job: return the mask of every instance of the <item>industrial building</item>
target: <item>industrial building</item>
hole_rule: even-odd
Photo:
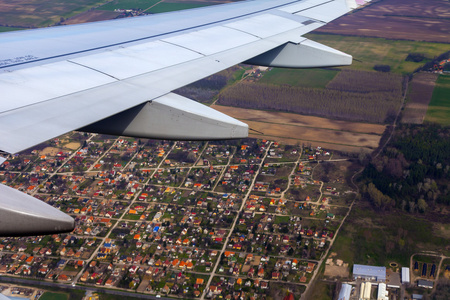
[[[349,300],[351,295],[352,287],[350,284],[343,283],[338,298],[338,300]]]
[[[401,272],[401,280],[403,284],[409,284],[410,282],[410,269],[406,267],[402,267]]]
[[[378,287],[378,291],[377,300],[389,300],[387,288],[386,290],[386,284],[384,283],[379,283]]]
[[[419,287],[428,288],[432,289],[433,287],[433,282],[431,281],[419,279],[418,281],[418,285]]]
[[[385,282],[388,288],[391,288],[400,289],[402,284],[401,281],[401,275],[399,272],[395,272],[389,269],[386,272],[386,280]]]
[[[359,300],[370,300],[371,296],[372,283],[370,282],[363,282],[361,285],[360,291],[360,295]]]
[[[355,264],[353,267],[353,277],[355,280],[359,278],[361,278],[367,280],[375,281],[380,282],[385,282],[386,280],[386,267],[379,267],[375,266],[361,265]]]

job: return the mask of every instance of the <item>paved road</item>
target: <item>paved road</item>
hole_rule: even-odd
[[[365,168],[362,168],[351,177],[351,181],[357,190],[357,192],[346,214],[342,220],[333,237],[328,248],[322,257],[314,271],[310,281],[300,299],[302,300],[306,300],[309,295],[312,291],[310,289],[314,282],[319,272],[321,266],[323,262],[328,256],[328,254],[334,243],[336,239],[341,228],[345,222],[346,218],[349,216],[356,201],[357,197],[359,193],[359,188],[354,182],[354,180],[358,174],[362,172]]]
[[[0,276],[0,282],[9,283],[14,283],[14,284],[30,286],[49,287],[59,288],[69,290],[83,290],[88,291],[108,294],[122,296],[137,298],[142,299],[160,299],[173,300],[173,298],[168,298],[162,297],[158,298],[153,295],[148,295],[128,292],[117,290],[113,290],[100,288],[96,288],[83,286],[74,286],[66,284],[50,282],[25,279],[21,278],[17,278]]]
[[[242,212],[245,206],[246,201],[251,193],[257,177],[260,171],[264,161],[271,146],[272,146],[273,142],[271,142],[268,146],[264,155],[259,165],[258,170],[255,174],[255,175],[250,186],[249,187],[247,192],[243,200],[239,211],[238,211],[231,228],[224,243],[223,247],[218,257],[217,261],[209,278],[204,290],[200,299],[204,300],[212,280],[215,275],[222,256],[225,251],[226,247],[228,244],[231,235],[232,235],[237,222],[239,213]]]

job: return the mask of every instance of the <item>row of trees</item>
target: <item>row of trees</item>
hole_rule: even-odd
[[[202,79],[184,87],[178,89],[173,92],[183,96],[194,100],[199,102],[206,103],[210,102],[228,83],[233,77],[236,71],[239,67],[236,66],[225,70],[217,74],[214,74],[206,78]]]
[[[424,71],[430,71],[434,70],[434,66],[444,59],[446,59],[450,58],[450,51],[448,51],[442,54],[430,61],[426,63],[422,66],[415,70],[415,72]]]
[[[394,88],[395,92],[383,90],[378,92],[372,90],[363,92],[343,91],[336,89],[320,89],[273,85],[259,83],[241,82],[225,90],[219,96],[219,104],[255,109],[276,110],[304,114],[320,116],[353,121],[363,121],[377,123],[389,122],[394,118],[401,104],[401,89]]]

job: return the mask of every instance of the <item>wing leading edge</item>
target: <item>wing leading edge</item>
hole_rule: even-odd
[[[260,65],[298,68],[349,65],[352,59],[349,55],[306,39],[303,35],[346,13],[367,1],[357,0],[253,0],[179,12],[128,19],[0,34],[0,87],[3,92],[0,108],[0,150],[7,153],[16,153],[67,132],[77,130],[161,139],[226,139],[248,137],[248,126],[243,123],[183,97],[171,93],[174,90],[242,62]],[[43,211],[52,208],[39,200],[3,186],[4,196],[0,200],[4,209],[0,211],[0,216],[16,213],[15,221],[35,218],[38,230],[0,225],[0,235],[17,235],[59,232],[73,230],[73,219],[61,217],[53,221]],[[22,207],[22,200],[33,203],[37,216]],[[55,209],[49,215],[59,216]]]

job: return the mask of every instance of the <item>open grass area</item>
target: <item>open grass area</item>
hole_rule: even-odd
[[[426,121],[435,122],[440,124],[444,126],[450,126],[450,75],[440,75],[437,80],[433,93],[432,98],[428,107],[427,113],[425,119]]]
[[[160,13],[181,10],[188,9],[210,5],[207,1],[194,3],[190,2],[170,3],[164,2],[160,0],[114,0],[100,7],[99,9],[104,10],[114,11],[116,9],[138,9],[147,10],[146,13]]]
[[[382,64],[391,66],[391,72],[403,74],[411,73],[416,69],[424,64],[427,61],[417,62],[405,61],[408,54],[413,52],[422,53],[430,59],[443,53],[448,50],[448,44],[399,40],[389,40],[381,38],[373,38],[333,35],[327,34],[307,34],[306,36],[310,39],[352,55],[354,59],[360,60],[358,61],[354,60],[352,65],[348,68],[359,70],[373,70],[374,64]]]
[[[131,297],[120,295],[115,295],[103,293],[98,293],[99,297],[100,300],[132,300],[137,298]]]
[[[409,214],[396,211],[388,212],[376,211],[366,202],[361,200],[352,211],[337,238],[331,250],[337,253],[337,258],[344,260],[344,262],[382,266],[386,266],[391,262],[396,262],[403,266],[409,266],[409,259],[411,255],[419,251],[424,250],[441,252],[448,255],[448,250],[444,249],[450,242],[450,240],[439,236],[435,232],[431,218],[439,219],[440,215],[434,214],[433,216]]]
[[[438,264],[440,261],[441,257],[439,256],[421,255],[414,255],[414,261],[418,261],[420,262],[433,264],[432,263]]]
[[[339,72],[338,70],[328,69],[293,69],[275,68],[271,70],[266,72],[265,72],[263,77],[260,80],[260,82],[273,84],[278,85],[287,85],[304,87],[319,88],[324,88]]]
[[[65,293],[47,292],[46,292],[38,299],[45,300],[67,300],[69,295]]]
[[[116,9],[140,9],[144,10],[154,5],[160,1],[161,0],[114,0],[100,7],[99,8],[99,9],[104,10],[108,10],[113,11]]]
[[[175,11],[194,8],[201,7],[208,5],[207,3],[203,4],[197,3],[168,3],[162,2],[149,10],[148,12],[153,13],[161,13],[166,12]]]
[[[0,32],[4,32],[13,31],[21,30],[23,28],[12,27],[0,26]]]
[[[317,280],[315,283],[309,296],[310,299],[323,300],[335,299],[334,294],[336,287],[334,283],[325,282],[321,280]]]

